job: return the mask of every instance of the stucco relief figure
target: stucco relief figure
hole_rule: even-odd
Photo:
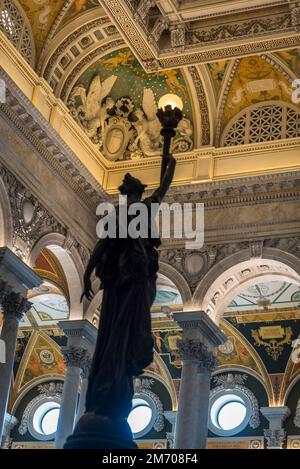
[[[111,97],[107,97],[115,83],[117,79],[117,77],[113,75],[108,78],[101,83],[100,77],[98,75],[93,78],[87,93],[83,86],[77,86],[73,89],[69,99],[69,102],[75,103],[75,100],[79,98],[81,103],[76,109],[76,111],[73,110],[74,117],[86,133],[92,140],[96,135],[99,128],[103,135],[106,120],[108,116],[108,110],[113,108],[115,104]]]
[[[161,143],[161,139],[160,135],[161,125],[157,116],[158,107],[152,90],[148,88],[144,88],[142,105],[143,109],[137,108],[134,113],[137,120],[133,123],[138,135],[132,147],[140,146],[144,154],[150,154],[158,151]]]
[[[141,202],[147,207],[149,232],[147,237],[130,238],[104,238],[99,240],[94,249],[84,275],[84,296],[91,301],[93,296],[90,277],[94,270],[100,279],[103,295],[98,336],[89,382],[86,401],[86,413],[78,423],[77,430],[82,431],[88,421],[96,417],[116,424],[121,419],[127,427],[127,439],[133,439],[126,420],[131,410],[133,392],[133,377],[140,375],[146,367],[152,363],[154,342],[152,337],[150,309],[156,296],[156,284],[158,268],[158,248],[161,242],[157,233],[151,238],[151,208],[154,203],[157,209],[163,199],[173,179],[176,162],[173,156],[163,156],[160,186],[148,197],[141,199],[146,186],[127,172],[119,189],[120,193],[127,196],[127,209],[132,203]],[[119,221],[120,206],[116,206],[117,234]],[[128,224],[133,217],[128,214]]]

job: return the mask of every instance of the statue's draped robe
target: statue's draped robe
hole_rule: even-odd
[[[107,238],[99,240],[93,253],[96,257],[96,275],[100,278],[103,295],[98,336],[89,382],[86,404],[86,410],[92,412],[112,418],[127,418],[131,408],[131,401],[133,394],[132,376],[138,376],[153,360],[153,341],[151,331],[151,320],[150,309],[156,296],[156,283],[158,267],[158,253],[156,248],[160,245],[160,239],[156,237],[115,239]],[[153,196],[143,200],[148,212],[149,236],[151,224],[151,206],[158,208],[159,201]]]

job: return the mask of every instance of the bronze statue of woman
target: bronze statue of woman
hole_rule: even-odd
[[[74,433],[67,441],[65,448],[135,448],[127,419],[132,407],[133,389],[133,378],[142,374],[144,369],[153,361],[153,341],[151,327],[151,317],[150,310],[156,295],[156,284],[158,268],[158,248],[161,243],[157,233],[154,237],[151,228],[151,222],[155,213],[151,208],[158,208],[168,190],[173,179],[176,163],[175,159],[169,152],[171,138],[174,134],[174,124],[165,137],[164,154],[162,160],[160,186],[148,197],[141,199],[146,186],[127,172],[119,190],[121,194],[127,196],[127,211],[131,204],[139,202],[146,206],[148,217],[148,231],[146,237],[107,237],[99,240],[94,249],[84,275],[84,291],[82,297],[92,300],[91,276],[94,270],[100,281],[103,294],[98,335],[89,381],[86,402],[86,412],[78,423]],[[120,206],[116,206],[117,228],[119,221]],[[128,223],[132,219],[128,213]],[[176,123],[180,119],[178,114]]]

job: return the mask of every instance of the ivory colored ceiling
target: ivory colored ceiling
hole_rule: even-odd
[[[208,180],[240,174],[256,174],[256,163],[250,159],[240,162],[241,173],[237,169],[234,156],[230,161],[214,155],[214,148],[289,138],[298,138],[300,134],[300,105],[292,102],[292,82],[300,75],[300,36],[299,32],[300,12],[295,5],[287,1],[266,1],[263,6],[256,0],[219,1],[135,0],[65,0],[19,0],[31,26],[36,50],[35,71],[48,82],[55,96],[64,102],[70,114],[81,128],[78,134],[84,145],[84,133],[88,136],[104,165],[99,174],[93,173],[106,190],[115,192],[129,160],[140,167],[148,166],[146,181],[150,187],[157,179],[158,159],[153,158],[153,165],[135,160],[156,157],[162,152],[157,123],[149,123],[161,95],[170,92],[178,94],[183,98],[185,119],[176,136],[173,151],[181,164],[175,179],[181,184]],[[295,167],[295,157],[291,154],[275,167],[269,158],[263,165],[263,171],[273,170],[287,171]],[[181,41],[177,34],[184,24],[184,44],[170,47],[172,41]],[[102,104],[106,109],[92,105],[106,88]],[[247,141],[250,123],[258,120],[253,134]],[[105,117],[106,134],[98,117],[102,111]],[[292,119],[289,128],[284,125],[286,114]],[[148,140],[143,130],[152,128]],[[215,38],[206,36],[206,25]],[[202,153],[207,147],[213,156]],[[159,30],[160,21],[164,22],[164,30]],[[136,172],[136,176],[145,178],[144,174]],[[235,44],[235,53],[229,48]],[[117,152],[118,139],[122,141]],[[192,60],[190,47],[194,50]],[[148,98],[145,105],[145,90]],[[122,166],[117,163],[123,160]]]

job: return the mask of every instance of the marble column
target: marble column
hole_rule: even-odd
[[[90,356],[86,358],[85,365],[81,373],[81,378],[80,391],[78,407],[76,417],[76,424],[85,412],[85,404],[88,385],[88,380],[92,361]]]
[[[66,372],[63,389],[61,406],[58,423],[55,441],[55,448],[62,449],[68,436],[72,435],[76,421],[76,417],[80,403],[79,392],[81,377],[82,372],[86,371],[90,364],[92,354],[95,346],[97,334],[97,330],[88,320],[72,320],[59,322],[60,327],[68,338],[68,345],[62,349],[66,365]],[[80,405],[83,407],[83,403]]]
[[[0,442],[1,444],[10,391],[13,374],[13,370],[19,323],[22,317],[30,308],[31,304],[26,298],[28,290],[40,285],[42,281],[28,266],[11,251],[7,248],[0,248],[0,302],[3,315],[3,319],[0,338],[2,346],[4,350],[4,363],[0,363]]]
[[[87,350],[81,347],[71,346],[65,348],[62,350],[64,357],[66,368],[66,372],[63,389],[61,405],[55,441],[55,448],[62,449],[67,438],[73,431],[74,427],[79,394],[78,395],[81,374],[87,354]]]
[[[263,415],[269,422],[269,428],[264,430],[264,435],[266,439],[267,443],[267,449],[282,449],[286,437],[286,433],[283,427],[284,420],[290,415],[290,410],[286,405],[281,407],[262,407],[260,410]]]
[[[226,341],[226,336],[210,318],[203,312],[185,312],[181,313],[173,313],[173,318],[182,330],[182,339],[177,342],[182,361],[182,368],[178,407],[175,434],[175,449],[195,449],[206,448],[206,444],[208,428],[208,412],[211,374],[217,363],[214,353],[214,349]]]

